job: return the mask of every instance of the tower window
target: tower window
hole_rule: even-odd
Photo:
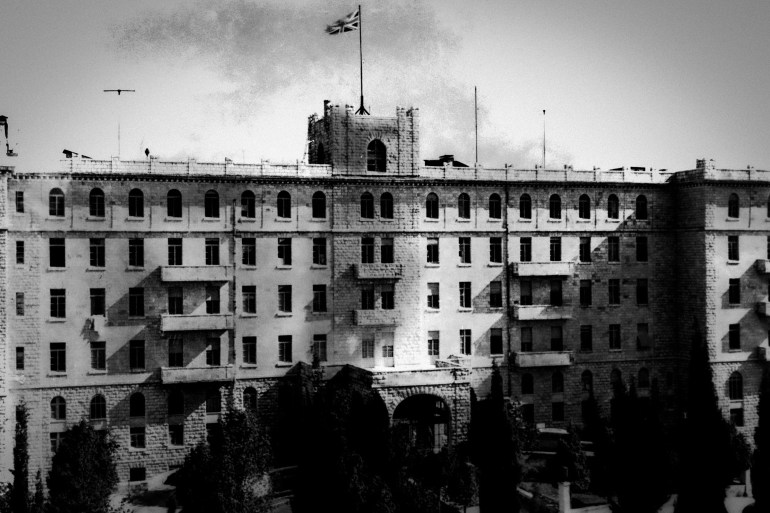
[[[386,172],[386,146],[378,139],[374,139],[369,144],[367,148],[367,170],[377,172]]]

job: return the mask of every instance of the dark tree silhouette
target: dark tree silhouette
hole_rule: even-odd
[[[755,433],[755,443],[756,447],[752,459],[751,476],[755,501],[755,512],[768,511],[770,507],[770,369],[765,365],[759,390],[758,417],[758,423]]]
[[[27,428],[29,417],[28,409],[25,403],[21,402],[16,408],[15,445],[13,451],[13,455],[14,467],[12,471],[14,477],[11,489],[11,507],[14,513],[29,513],[29,490],[28,486],[29,480],[29,449]]]

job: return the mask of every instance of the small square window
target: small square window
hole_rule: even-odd
[[[16,292],[16,316],[25,316],[25,296],[24,292]]]
[[[25,370],[25,347],[15,347],[15,354],[16,370]]]
[[[25,241],[16,241],[16,264],[25,264]]]
[[[16,191],[15,194],[15,202],[16,212],[19,213],[24,213],[25,211],[24,198],[24,192],[22,191]]]
[[[142,449],[146,448],[145,441],[145,426],[139,426],[137,427],[130,427],[130,444],[131,448],[138,449]]]
[[[374,358],[374,350],[375,342],[373,338],[371,339],[366,339],[362,340],[362,358],[367,359]]]
[[[169,430],[169,441],[170,445],[177,446],[184,446],[184,426],[180,424],[173,424],[168,426]]]

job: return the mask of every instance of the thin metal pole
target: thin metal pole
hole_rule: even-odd
[[[545,121],[545,117],[546,111],[544,108],[543,113],[543,152],[542,165],[542,169],[545,170],[546,154],[546,140]]]
[[[365,108],[364,104],[363,85],[363,71],[362,48],[362,12],[360,3],[358,8],[359,20],[359,44],[360,66],[360,106],[356,114],[362,115],[364,114],[368,115],[369,113]]]
[[[477,94],[477,88],[478,87],[474,86],[474,106],[475,128],[475,164],[477,168],[478,166],[478,118]]]

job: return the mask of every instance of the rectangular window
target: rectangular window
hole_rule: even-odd
[[[520,237],[520,262],[528,262],[532,261],[532,237]]]
[[[50,449],[52,453],[56,452],[63,441],[65,433],[63,432],[54,432],[49,434],[50,445]]]
[[[243,350],[243,362],[246,364],[250,364],[255,365],[257,362],[257,338],[254,336],[247,336],[242,338]]]
[[[561,237],[550,237],[550,261],[554,262],[555,261],[561,261]]]
[[[589,278],[589,280],[580,280],[580,289],[579,287],[580,295],[580,306],[592,306],[592,282]]]
[[[292,312],[292,285],[278,285],[279,305],[279,311],[281,312],[288,313]]]
[[[522,327],[520,332],[521,334],[521,352],[533,352],[533,333],[531,327]]]
[[[427,304],[428,308],[433,309],[440,309],[440,290],[439,283],[428,283],[428,289]]]
[[[178,335],[172,335],[168,341],[168,367],[183,367],[183,362],[184,346],[182,337]]]
[[[439,331],[428,331],[428,355],[433,359],[438,358],[440,354],[440,346]]]
[[[563,351],[563,331],[561,326],[550,326],[551,336],[551,351]]]
[[[460,353],[463,355],[471,355],[472,346],[471,345],[471,329],[460,329],[460,339],[461,349]]]
[[[168,313],[171,315],[181,315],[184,313],[183,300],[183,291],[182,287],[170,287],[168,290]]]
[[[22,191],[16,191],[15,194],[15,200],[16,212],[19,213],[23,213],[25,212],[24,203],[24,192]]]
[[[60,342],[50,343],[50,370],[53,372],[66,372],[66,343]]]
[[[16,241],[16,264],[25,264],[25,241]]]
[[[648,279],[644,278],[638,278],[637,281],[636,296],[638,305],[648,305]]]
[[[219,287],[213,286],[215,287],[206,286],[206,314],[220,314],[220,291]]]
[[[145,315],[144,310],[144,288],[129,288],[129,316],[135,316],[140,317]]]
[[[256,312],[256,286],[253,285],[249,286],[242,286],[242,290],[243,310],[244,313],[255,314]]]
[[[312,306],[313,312],[327,312],[327,286],[324,284],[313,284],[313,302]]]
[[[394,238],[381,238],[381,263],[386,264],[394,262]]]
[[[490,240],[489,254],[490,263],[502,263],[502,237],[492,237],[488,240]]]
[[[131,448],[138,449],[145,449],[145,426],[139,426],[137,427],[130,427],[130,444]]]
[[[373,338],[362,339],[362,358],[367,359],[374,358],[374,350],[375,342]]]
[[[472,308],[471,287],[471,282],[459,282],[460,302],[460,308]]]
[[[393,358],[394,356],[394,346],[391,344],[386,344],[382,346],[382,354],[383,358]]]
[[[50,289],[50,314],[51,318],[66,318],[66,293],[65,289]]]
[[[369,264],[374,263],[374,238],[370,237],[361,237],[361,264]]]
[[[24,354],[25,348],[23,347],[16,347],[16,370],[25,370],[25,352]]]
[[[729,350],[741,350],[741,343],[740,324],[730,324],[729,327],[728,344],[729,342]]]
[[[313,238],[313,265],[320,265],[324,266],[327,265],[326,250],[326,238]]]
[[[256,266],[256,238],[242,238],[242,265],[249,266]]]
[[[586,352],[592,351],[592,325],[580,325],[580,350]]]
[[[375,292],[373,287],[366,287],[361,289],[361,310],[373,310],[375,302]]]
[[[737,427],[742,427],[744,424],[744,414],[743,407],[738,406],[730,408],[730,419],[733,424]]]
[[[556,279],[554,280],[550,280],[550,306],[562,306],[563,301],[562,286],[562,279]]]
[[[106,370],[106,342],[102,341],[90,341],[91,370],[101,371]]]
[[[169,432],[169,444],[173,446],[184,446],[184,426],[181,424],[172,424],[168,426]]]
[[[432,264],[439,264],[439,245],[438,238],[427,238],[427,263]]]
[[[206,365],[211,366],[219,366],[221,361],[221,342],[219,338],[215,337],[210,337],[207,339],[206,358]]]
[[[739,277],[734,279],[729,279],[728,300],[730,304],[740,304],[741,301],[740,296],[740,281]]]
[[[529,280],[520,280],[520,304],[523,306],[528,306],[533,304],[532,287],[532,282]]]
[[[637,350],[645,350],[650,349],[651,343],[649,337],[649,327],[647,323],[637,323]]]
[[[648,262],[648,238],[644,236],[640,236],[636,238],[636,258],[638,262]]]
[[[579,244],[579,258],[580,262],[591,262],[591,258],[590,237],[581,237]]]
[[[490,328],[490,354],[495,355],[503,354],[503,336],[501,328]]]
[[[394,288],[393,284],[385,284],[381,286],[381,308],[386,310],[390,310],[394,309]]]
[[[607,258],[609,262],[620,262],[620,248],[619,237],[613,237],[608,237],[608,249]]]
[[[65,238],[51,238],[49,241],[49,267],[65,267],[66,258],[65,255]]]
[[[25,316],[25,292],[16,292],[16,316]]]
[[[90,315],[95,316],[104,316],[106,311],[106,292],[104,288],[90,288]]]
[[[145,367],[145,340],[130,340],[129,347],[129,361],[131,370],[143,370]]]
[[[89,253],[90,257],[90,267],[105,267],[105,238],[91,238],[90,241]]]
[[[312,349],[314,357],[317,356],[320,361],[323,362],[327,361],[327,334],[314,334],[313,339]]]
[[[279,351],[279,361],[287,363],[292,362],[292,335],[281,335],[278,337]]]
[[[183,253],[182,238],[168,238],[168,265],[183,265]]]
[[[735,261],[739,260],[739,241],[738,236],[728,236],[728,260]]]
[[[613,305],[620,305],[620,279],[608,279],[608,304]]]
[[[140,267],[144,267],[144,239],[129,239],[128,243],[129,255],[129,266]]]
[[[770,236],[767,236],[767,259],[770,259]]]
[[[621,333],[619,324],[610,324],[609,327],[609,350],[621,350]]]
[[[552,402],[552,422],[560,422],[564,421],[564,402],[558,401],[556,402]]]
[[[465,264],[471,263],[471,246],[470,237],[459,237],[459,251],[460,263]]]
[[[292,265],[292,238],[278,238],[278,255],[279,265],[288,266]]]
[[[205,238],[205,259],[206,265],[220,265],[219,252],[219,238]]]
[[[489,306],[492,308],[502,308],[502,282],[498,281],[494,281],[490,283],[489,302]]]

